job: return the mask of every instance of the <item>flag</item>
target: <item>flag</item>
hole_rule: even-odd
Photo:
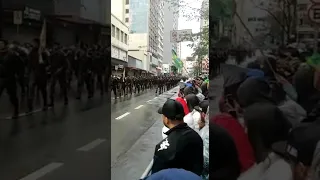
[[[175,51],[172,49],[172,59],[174,63],[174,66],[178,69],[182,69],[183,65],[182,61],[179,59]]]
[[[310,57],[308,57],[306,62],[315,69],[315,70],[320,71],[320,55],[319,53],[315,53]]]
[[[42,64],[44,63],[42,55],[42,53],[44,50],[46,46],[46,32],[47,34],[46,30],[47,30],[46,24],[46,20],[44,19],[43,23],[42,28],[39,39],[40,41],[39,52],[38,50],[39,54],[39,63]]]
[[[310,57],[308,57],[306,63],[307,61],[307,65],[308,64],[315,69],[314,75],[314,79],[313,86],[318,90],[320,90],[320,55],[319,53],[315,53]]]

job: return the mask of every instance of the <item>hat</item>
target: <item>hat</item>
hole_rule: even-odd
[[[164,169],[166,170],[162,170],[154,174],[153,174],[146,179],[147,180],[180,180],[184,179],[193,180],[199,180],[203,179],[199,176],[189,171],[187,171],[183,169]]]
[[[172,99],[168,99],[160,109],[159,107],[158,113],[161,114],[162,114],[168,118],[168,119],[173,120],[183,120],[184,115],[185,115],[183,107],[178,101]]]
[[[209,106],[209,100],[204,100],[199,103],[199,107],[201,111],[202,112],[206,113]]]
[[[298,127],[297,127],[290,132],[287,141],[278,142],[273,144],[272,148],[274,152],[290,159],[296,162],[300,162],[307,166],[309,166],[312,164],[313,156],[315,150],[317,146],[317,144],[320,139],[320,124],[311,123],[309,124],[305,124]]]

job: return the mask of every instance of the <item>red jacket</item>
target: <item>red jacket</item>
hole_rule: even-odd
[[[241,162],[241,172],[244,172],[254,165],[255,161],[254,152],[252,147],[249,141],[244,129],[238,121],[238,120],[229,114],[225,113],[224,113],[214,116],[211,120],[211,122],[216,124],[222,127],[227,130],[230,135],[232,136],[234,141],[237,148],[240,164]]]
[[[184,112],[186,116],[189,112],[189,109],[186,102],[183,98],[179,97],[177,97],[176,100],[177,101],[181,103],[184,109]]]

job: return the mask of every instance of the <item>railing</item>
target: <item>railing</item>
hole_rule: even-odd
[[[151,171],[153,164],[153,160],[152,160],[147,167],[139,180],[145,180],[150,174],[151,176]]]

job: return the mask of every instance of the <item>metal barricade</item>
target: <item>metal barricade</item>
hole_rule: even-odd
[[[151,174],[151,170],[153,165],[153,158],[152,160],[147,167],[139,180],[144,180]]]

